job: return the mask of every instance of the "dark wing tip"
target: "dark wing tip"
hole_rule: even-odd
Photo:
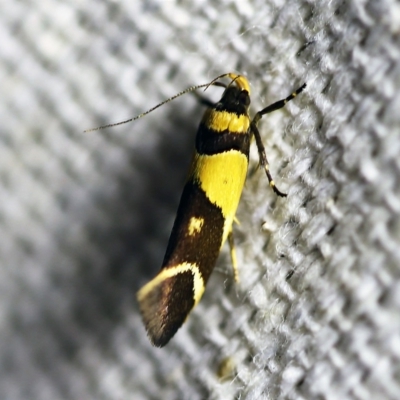
[[[193,276],[191,271],[185,271],[164,279],[160,281],[157,277],[144,286],[138,293],[137,296],[144,325],[151,343],[157,347],[161,347],[165,346],[183,324],[194,305],[194,295]]]

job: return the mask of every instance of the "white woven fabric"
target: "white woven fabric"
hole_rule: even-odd
[[[2,94],[0,105],[0,400],[110,399],[400,399],[400,156],[400,2],[393,0],[319,0],[153,1],[84,2],[45,0],[33,3],[24,0],[7,3],[0,14],[0,74]],[[83,129],[129,118],[193,84],[205,83],[221,73],[233,71],[245,74],[251,82],[254,111],[282,98],[307,81],[307,90],[284,109],[266,117],[260,125],[275,182],[289,197],[279,200],[270,189],[262,172],[249,176],[239,209],[236,236],[241,282],[233,284],[229,258],[224,250],[199,306],[167,347],[152,349],[141,322],[134,293],[159,270],[190,159],[195,132],[203,109],[190,94],[131,124],[105,131],[82,134]],[[231,373],[221,380],[217,371],[227,364]],[[222,90],[210,88],[208,96],[217,100]],[[257,152],[252,148],[251,169],[257,166]]]

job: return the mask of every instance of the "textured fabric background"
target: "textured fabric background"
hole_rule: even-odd
[[[369,0],[129,1],[17,0],[2,6],[0,16],[0,231],[0,399],[86,399],[400,399],[400,111],[400,2],[393,0]],[[193,148],[194,135],[203,110],[192,94],[181,98],[134,123],[105,131],[82,134],[84,129],[129,118],[193,84],[205,83],[222,72],[243,72],[251,81],[254,111],[282,98],[306,81],[309,86],[304,94],[259,124],[275,180],[288,197],[280,200],[271,192],[263,172],[255,171],[249,176],[237,215],[242,224],[236,228],[241,284],[233,284],[228,252],[224,249],[201,303],[166,349],[152,349],[142,326],[134,293],[159,270]],[[217,101],[222,90],[211,87],[206,94]],[[251,169],[257,170],[257,154],[252,148]]]

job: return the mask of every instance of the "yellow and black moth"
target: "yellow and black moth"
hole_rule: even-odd
[[[165,346],[185,321],[189,313],[201,299],[207,282],[216,263],[221,248],[227,238],[230,245],[235,280],[238,281],[237,263],[233,243],[232,226],[248,170],[250,141],[254,135],[258,151],[260,165],[265,171],[271,187],[278,196],[287,196],[276,187],[271,175],[265,151],[257,125],[262,116],[284,107],[286,103],[305,89],[306,83],[282,101],[278,101],[256,113],[252,120],[249,115],[250,89],[248,81],[244,76],[230,73],[218,77],[208,84],[195,86],[180,93],[135,118],[105,127],[118,125],[139,118],[165,103],[191,90],[212,85],[226,87],[220,101],[214,104],[207,102],[209,107],[204,114],[197,132],[194,155],[186,183],[184,187],[177,213],[160,272],[149,282],[138,291],[137,296],[144,324],[151,342],[158,347]],[[232,79],[228,86],[217,81],[226,76]]]
[[[248,168],[250,143],[253,135],[258,149],[260,166],[265,170],[271,186],[277,195],[285,196],[275,185],[270,173],[265,151],[257,125],[262,116],[282,107],[305,88],[305,84],[285,99],[277,102],[258,112],[252,120],[249,118],[250,90],[249,83],[245,77],[231,73],[227,74],[232,80],[231,84],[226,88],[219,102],[208,108],[205,112],[197,132],[194,155],[186,184],[183,191],[161,270],[156,277],[139,290],[137,296],[145,327],[152,343],[159,347],[166,345],[185,321],[189,313],[202,297],[206,284],[215,265],[221,248],[227,238],[231,246],[232,262],[236,281],[238,279],[237,264],[233,245],[232,226],[245,181]]]

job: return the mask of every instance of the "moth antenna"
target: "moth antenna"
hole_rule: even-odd
[[[136,120],[152,112],[158,108],[171,101],[185,94],[203,87],[207,90],[209,86],[213,85],[214,86],[226,87],[226,85],[216,81],[221,78],[226,76],[229,74],[223,74],[216,78],[212,81],[210,83],[192,86],[180,92],[158,104],[152,108],[130,119],[115,123],[113,123],[89,129],[82,131],[85,133],[101,130],[106,128],[113,127],[128,123]]]

